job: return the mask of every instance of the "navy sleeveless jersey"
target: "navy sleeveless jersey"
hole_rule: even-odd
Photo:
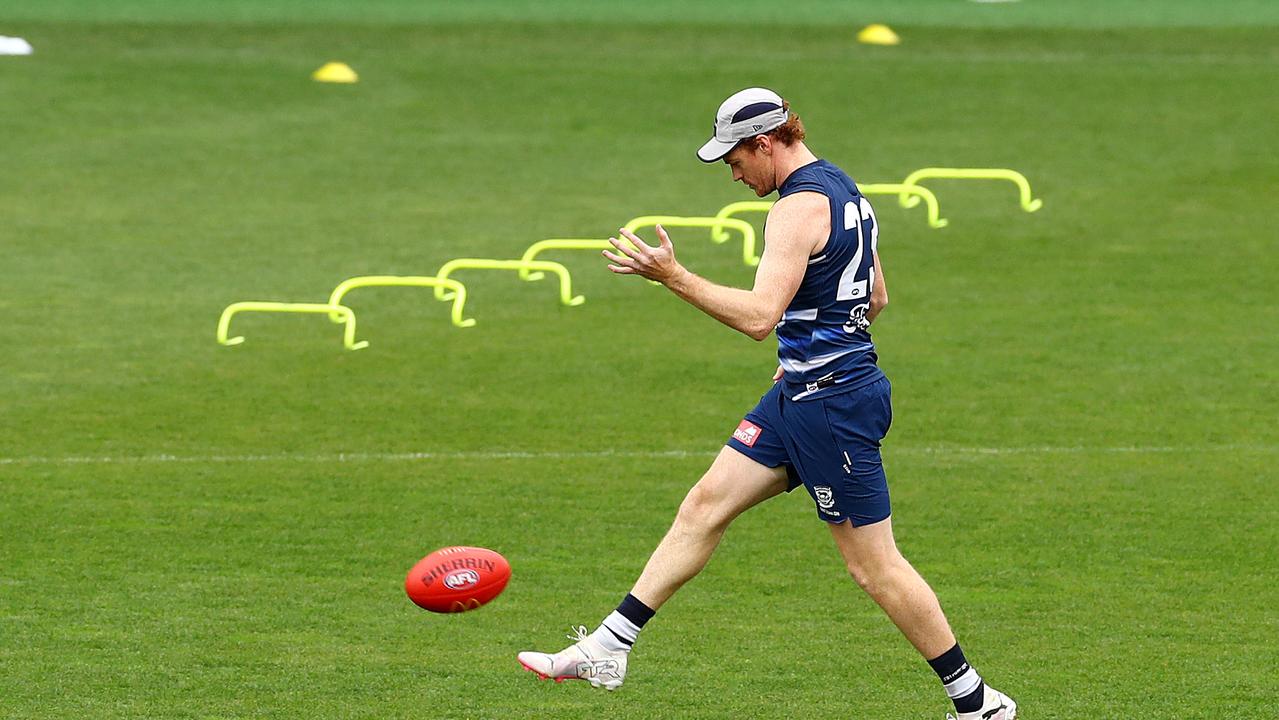
[[[853,180],[836,166],[822,159],[792,171],[779,189],[780,198],[799,192],[817,192],[829,198],[831,231],[824,248],[809,260],[803,281],[776,328],[779,345],[778,356],[784,372],[782,389],[791,400],[813,399],[859,388],[882,378],[866,317],[875,280],[873,259],[878,239],[878,225],[869,201],[862,196]]]

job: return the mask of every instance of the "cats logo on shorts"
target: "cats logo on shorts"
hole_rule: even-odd
[[[747,420],[743,419],[733,434],[733,438],[737,440],[748,447],[753,447],[761,432],[761,428]]]

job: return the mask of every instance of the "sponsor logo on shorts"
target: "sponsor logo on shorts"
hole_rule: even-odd
[[[814,492],[817,503],[820,509],[824,511],[828,511],[834,507],[835,502],[832,489],[827,486],[814,486]]]
[[[737,440],[748,447],[753,447],[762,432],[761,428],[747,420],[742,420],[738,427],[733,434],[733,438]]]
[[[477,584],[480,579],[479,575],[475,570],[467,569],[462,569],[450,573],[445,576],[442,583],[448,588],[454,590],[460,590],[468,588]]]

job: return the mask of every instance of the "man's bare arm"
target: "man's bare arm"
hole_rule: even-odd
[[[867,320],[872,322],[889,302],[888,293],[878,253],[874,251],[873,259],[874,265],[874,285],[872,289],[869,307],[866,316]]]
[[[618,274],[637,274],[663,284],[681,298],[723,323],[759,341],[767,337],[779,321],[802,281],[809,256],[829,235],[829,201],[821,194],[805,192],[791,195],[775,204],[769,215],[764,248],[752,290],[746,290],[718,285],[689,271],[677,262],[668,236],[663,228],[657,227],[660,244],[656,247],[649,246],[632,233],[622,229],[622,234],[635,246],[614,238],[609,239],[621,255],[607,251],[603,254],[611,263],[608,268]]]

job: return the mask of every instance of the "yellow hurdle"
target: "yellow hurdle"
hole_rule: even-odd
[[[595,239],[553,238],[535,242],[526,249],[521,259],[523,263],[532,263],[540,253],[551,250],[605,250],[614,248],[608,240]],[[528,281],[534,281],[544,278],[544,273],[531,271],[528,266],[519,268],[519,278]]]
[[[723,217],[650,216],[641,216],[627,222],[623,228],[633,233],[642,228],[651,227],[661,224],[665,227],[706,227],[712,229],[712,234],[725,228],[736,230],[742,234],[742,261],[748,266],[753,267],[759,264],[760,258],[756,253],[756,234],[752,224],[739,219]]]
[[[774,204],[774,201],[739,201],[724,206],[716,215],[716,220],[724,220],[745,212],[768,212]],[[730,237],[728,233],[724,231],[721,224],[716,224],[712,229],[712,240],[717,243],[726,242]]]
[[[469,258],[461,258],[448,261],[439,270],[437,277],[442,280],[447,280],[449,275],[460,269],[514,270],[522,273],[537,272],[537,278],[544,277],[546,271],[555,273],[560,279],[560,299],[562,304],[569,306],[577,306],[586,302],[582,295],[573,296],[572,291],[571,276],[567,268],[560,263],[520,259],[516,260],[504,260]],[[438,299],[448,299],[453,296],[447,294],[443,287],[436,287],[435,294]]]
[[[369,346],[367,341],[356,342],[354,338],[356,330],[356,320],[354,312],[348,307],[335,303],[324,304],[320,303],[291,303],[247,301],[230,304],[222,313],[217,328],[217,341],[223,346],[234,346],[244,342],[244,336],[228,337],[231,319],[237,314],[243,312],[306,313],[328,314],[339,319],[336,321],[345,324],[344,337],[344,347],[349,350],[358,350]]]
[[[357,288],[372,287],[433,287],[438,292],[445,289],[453,291],[448,299],[452,299],[451,320],[453,325],[462,328],[472,327],[477,322],[473,319],[463,319],[463,311],[467,296],[467,292],[463,284],[455,280],[439,278],[435,276],[360,276],[345,280],[335,287],[330,297],[330,305],[338,305],[347,293]],[[329,318],[335,322],[341,322],[340,317],[333,313]]]
[[[915,205],[921,199],[927,207],[929,226],[936,229],[946,227],[949,221],[941,218],[939,204],[935,195],[928,189],[921,186],[895,183],[877,183],[859,186],[859,190],[865,195],[898,195],[905,193],[916,197]],[[773,207],[774,201],[740,201],[725,206],[717,213],[716,218],[722,220],[747,212],[767,212]],[[712,229],[712,239],[717,242],[724,242],[730,237],[717,226]]]
[[[1042,208],[1042,200],[1033,198],[1029,183],[1024,175],[1014,170],[1001,168],[942,168],[930,167],[914,171],[903,180],[903,185],[917,186],[918,182],[925,179],[982,179],[1005,180],[1015,183],[1019,191],[1021,208],[1027,212],[1034,212]],[[904,207],[910,208],[918,204],[918,199],[903,192],[899,196],[899,203]]]
[[[938,229],[946,227],[950,222],[940,217],[940,211],[938,201],[934,193],[924,187],[907,183],[877,183],[859,186],[860,191],[865,195],[905,195],[912,196],[913,202],[906,207],[914,207],[921,200],[925,203],[927,210],[927,222],[931,228]]]

